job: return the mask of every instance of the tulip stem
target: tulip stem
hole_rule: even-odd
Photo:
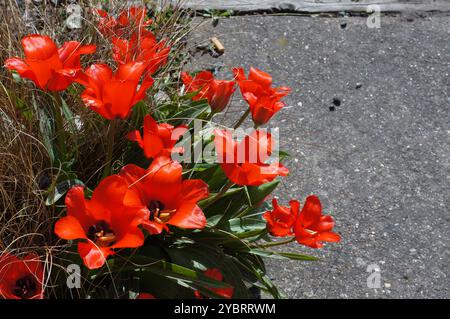
[[[103,171],[102,178],[103,179],[110,175],[112,163],[112,159],[113,155],[115,139],[115,135],[118,124],[119,119],[114,119],[109,122],[107,137],[106,159],[106,161],[105,166]]]
[[[266,244],[260,245],[258,245],[258,247],[263,248],[267,248],[277,246],[284,245],[293,242],[297,238],[293,237],[289,239],[288,240],[278,241]]]
[[[236,129],[243,123],[250,113],[250,109],[249,107],[246,111],[234,126],[233,128]]]
[[[67,154],[66,153],[66,143],[65,139],[63,118],[62,115],[63,103],[61,95],[57,92],[53,92],[53,98],[55,99],[55,103],[53,108],[53,112],[55,124],[55,132],[58,148],[58,152],[61,162],[65,162]]]

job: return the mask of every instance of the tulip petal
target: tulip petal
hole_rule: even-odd
[[[300,212],[300,202],[296,200],[291,200],[289,203],[289,204],[291,208],[291,209],[295,215],[297,217]]]
[[[5,67],[10,70],[15,70],[22,78],[26,78],[31,80],[36,83],[37,83],[37,79],[32,69],[27,65],[25,61],[19,58],[10,58],[5,61]]]
[[[312,225],[318,222],[322,213],[322,207],[320,201],[318,197],[314,195],[310,195],[312,196],[308,196],[302,209],[300,213],[299,221],[304,227],[308,228]]]
[[[148,134],[144,136],[144,145],[143,147],[145,156],[148,158],[153,158],[157,155],[163,150],[164,146],[162,140],[155,134]]]
[[[88,224],[90,220],[86,208],[86,201],[84,195],[84,188],[81,186],[75,186],[69,190],[66,196],[65,200],[65,204],[68,212],[68,216],[72,216],[78,220],[82,225]]]
[[[69,215],[58,220],[55,225],[55,234],[59,237],[66,240],[83,239],[87,239],[86,234],[78,219],[73,216]]]
[[[236,80],[240,85],[240,82],[246,81],[247,79],[245,75],[245,72],[243,68],[233,68],[233,72]]]
[[[136,299],[157,299],[154,296],[148,293],[140,293],[137,297]]]
[[[87,89],[81,94],[81,98],[84,104],[91,109],[107,119],[111,120],[115,118],[114,117],[104,106],[103,102],[99,99],[95,97],[91,89]]]
[[[136,88],[141,77],[144,71],[145,71],[146,65],[144,62],[140,62],[132,61],[134,62],[127,63],[119,66],[114,76],[116,80],[125,81],[129,81],[133,83],[135,87]]]
[[[208,184],[201,180],[183,180],[180,195],[180,201],[184,203],[188,202],[191,203],[195,203],[208,197],[209,195],[209,189]]]
[[[136,84],[132,81],[112,80],[103,85],[103,100],[104,106],[108,112],[116,117],[123,119],[127,118],[130,113],[133,106],[134,106],[133,101],[136,88]]]
[[[248,79],[257,83],[263,87],[267,89],[271,87],[272,83],[272,78],[268,73],[264,72],[263,71],[252,67],[250,70]]]
[[[190,203],[183,203],[177,210],[176,214],[166,223],[182,228],[191,229],[200,229],[206,227],[206,218],[202,210],[196,204]]]
[[[48,83],[47,84],[47,89],[51,91],[62,91],[66,89],[73,83],[81,71],[81,69],[61,69],[56,71],[55,70],[53,77],[49,79]]]
[[[157,235],[161,233],[164,229],[164,225],[154,222],[149,221],[145,223],[143,223],[143,227],[152,235]]]
[[[149,198],[157,199],[165,203],[169,203],[173,202],[180,190],[182,178],[182,168],[180,164],[169,159],[171,158],[157,157],[152,163],[148,170],[150,174],[148,178],[149,181],[145,188],[146,196]]]
[[[337,234],[332,232],[322,232],[321,234],[320,232],[316,238],[318,241],[333,242],[339,242],[341,239],[340,235]]]
[[[140,147],[143,148],[144,146],[141,134],[138,130],[134,130],[134,131],[128,133],[127,135],[127,139],[133,142],[137,142]]]
[[[65,68],[71,67],[72,68],[80,68],[80,60],[79,55],[81,55],[77,52],[80,47],[81,49],[81,43],[77,41],[68,41],[63,44],[63,46],[58,49],[58,55]]]
[[[143,80],[138,90],[135,95],[132,103],[133,105],[145,98],[146,93],[148,89],[152,86],[154,82],[153,78],[149,75],[148,74]]]
[[[78,245],[78,251],[84,262],[86,266],[90,269],[97,269],[101,267],[105,264],[107,257],[111,254],[111,250],[108,248],[102,248],[95,246],[92,242],[84,243],[80,242]]]
[[[144,242],[144,236],[142,232],[139,228],[136,227],[135,229],[132,229],[127,232],[122,238],[113,245],[113,248],[133,248],[142,246]]]
[[[89,204],[93,205],[94,204],[101,203],[112,211],[117,207],[121,207],[123,200],[128,189],[128,186],[125,180],[121,177],[117,175],[111,175],[102,180],[93,192],[91,200]],[[93,215],[94,213],[97,220],[103,220],[109,221],[111,217],[106,214],[106,210],[101,208],[97,206],[95,210],[91,209],[89,210]]]
[[[85,86],[93,91],[97,99],[101,99],[102,95],[102,90],[103,84],[109,82],[113,75],[111,68],[105,64],[93,64],[88,68],[86,69],[85,74],[89,79],[88,83],[78,82]]]
[[[56,45],[50,37],[35,34],[27,36],[22,39],[22,44],[27,61],[28,60],[47,60],[53,57],[58,55],[58,49]]]

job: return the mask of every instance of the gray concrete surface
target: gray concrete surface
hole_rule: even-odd
[[[172,0],[172,3],[181,4],[182,7],[201,11],[206,9],[223,10],[232,10],[236,12],[271,11],[300,12],[316,13],[325,12],[367,12],[368,5],[377,5],[380,12],[401,12],[414,10],[415,11],[431,11],[450,12],[450,3],[446,0],[322,0],[318,1],[310,0],[286,0],[282,1],[278,0],[180,0]]]
[[[294,197],[302,200],[309,194],[319,194],[326,212],[332,214],[337,222],[336,229],[343,237],[341,244],[331,244],[318,251],[292,244],[286,250],[312,254],[323,259],[318,262],[304,262],[267,260],[270,275],[290,298],[450,298],[449,248],[450,232],[450,167],[449,163],[450,147],[450,21],[449,16],[432,16],[382,16],[380,29],[368,29],[364,17],[334,18],[296,16],[242,16],[221,20],[215,29],[209,20],[193,34],[193,41],[198,44],[212,36],[218,36],[225,46],[227,52],[218,59],[198,51],[192,61],[191,69],[219,67],[219,75],[231,77],[229,70],[232,66],[257,67],[271,73],[277,85],[289,85],[294,91],[286,100],[289,105],[274,118],[270,125],[281,128],[281,145],[293,155],[286,163],[292,172],[276,193],[284,202]],[[372,263],[381,269],[381,288],[375,289],[367,287],[368,267]],[[238,93],[223,121],[230,124],[244,106]],[[333,99],[339,99],[342,104],[333,107]]]

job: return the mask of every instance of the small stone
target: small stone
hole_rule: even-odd
[[[338,107],[339,106],[341,105],[341,100],[338,98],[333,98],[333,104]]]
[[[363,86],[362,85],[361,83],[357,83],[355,87],[355,89],[359,89]]]
[[[358,257],[357,256],[356,261],[357,265],[361,267],[364,266],[366,265],[364,264],[366,264],[362,258]]]
[[[72,29],[78,29],[82,28],[82,16],[81,18],[82,13],[82,9],[79,5],[75,4],[71,4],[67,6],[66,11],[68,17],[66,20],[66,24],[67,28]]]

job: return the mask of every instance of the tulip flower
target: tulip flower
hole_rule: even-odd
[[[0,297],[4,299],[43,299],[44,268],[42,263],[37,255],[33,253],[27,255],[22,259],[16,256],[6,253],[5,253],[0,256]]]
[[[268,211],[262,216],[267,222],[267,227],[270,234],[277,237],[284,237],[289,236],[294,234],[292,229],[298,216],[299,212],[300,203],[296,200],[289,201],[290,207],[282,206],[278,205],[278,201],[274,198],[272,201],[273,209],[272,211]]]
[[[197,202],[209,196],[208,185],[204,182],[200,180],[182,180],[182,168],[180,164],[171,160],[166,157],[158,157],[152,163],[150,167],[146,170],[131,164],[126,166],[121,170],[120,175],[126,179],[130,188],[124,199],[124,204],[136,207],[143,206],[148,213],[149,217],[142,225],[150,234],[159,234],[164,230],[169,231],[168,225],[172,225],[180,228],[191,229],[200,229],[205,227],[206,223],[206,219],[203,212],[197,204]]]
[[[307,197],[307,198],[303,207],[294,225],[294,231],[297,242],[303,245],[313,248],[319,248],[323,247],[323,242],[339,242],[341,238],[338,234],[332,232],[334,225],[334,221],[332,217],[322,215],[322,209],[320,201],[318,197],[314,195]]]
[[[154,158],[160,156],[170,156],[172,152],[181,153],[184,151],[182,147],[174,147],[178,140],[187,130],[186,125],[175,127],[167,123],[158,124],[149,114],[144,119],[143,135],[137,130],[130,132],[126,137],[131,141],[137,142],[139,146],[143,149],[144,155],[148,158]]]
[[[77,79],[82,73],[80,62],[80,56],[84,54],[91,54],[95,52],[97,46],[93,45],[82,46],[79,42],[73,41],[66,42],[62,47],[58,48],[54,42],[49,37],[35,34],[22,38],[22,44],[25,55],[25,60],[17,57],[7,59],[4,66],[10,70],[14,70],[22,77],[32,80],[37,86],[43,90],[54,91],[63,91]]]
[[[207,287],[207,289],[223,297],[224,298],[228,299],[232,298],[234,290],[234,288],[233,287],[225,288],[217,288]],[[216,268],[211,268],[213,269],[207,269],[204,273],[205,276],[214,280],[222,282],[224,278],[220,270]],[[202,299],[204,298],[200,291],[197,289],[194,293],[196,298],[198,299]]]
[[[146,293],[140,293],[137,297],[136,299],[156,299],[152,294]]]
[[[292,91],[287,87],[272,88],[272,78],[269,74],[257,69],[251,67],[248,78],[245,75],[244,68],[236,68],[233,69],[236,79],[241,91],[242,95],[249,105],[254,123],[258,126],[267,123],[279,110],[285,106],[285,103],[280,100]]]
[[[73,187],[68,193],[65,200],[67,211],[67,216],[60,218],[55,225],[55,233],[61,238],[67,240],[81,239],[78,243],[78,251],[88,269],[96,269],[103,266],[108,256],[113,255],[118,248],[135,248],[141,246],[144,242],[144,235],[138,226],[148,218],[147,212],[139,207],[124,206],[123,201],[129,186],[121,176],[113,175],[103,179],[94,191],[90,200],[85,199],[83,187],[79,186]]]
[[[128,63],[134,61],[142,61],[147,63],[147,67],[146,72],[152,75],[167,63],[168,58],[171,48],[163,41],[158,42],[153,34],[149,32],[144,36],[135,34],[129,39],[125,39],[117,37],[112,37],[113,49],[113,57],[116,62],[120,64]]]
[[[199,92],[192,99],[195,101],[202,99],[207,99],[211,109],[214,113],[223,111],[228,104],[235,90],[235,81],[217,80],[210,71],[202,71],[194,77],[185,72],[182,73],[181,78],[186,88],[187,92]]]
[[[215,137],[214,142],[219,161],[222,168],[229,180],[238,185],[258,186],[271,181],[275,179],[278,175],[285,176],[289,173],[288,169],[278,162],[270,164],[265,163],[271,154],[273,141],[271,135],[263,131],[255,130],[249,135],[248,135],[239,143],[234,140],[230,131],[215,130]]]
[[[144,35],[148,32],[145,28],[152,24],[153,21],[151,19],[147,19],[147,11],[145,7],[138,7],[134,6],[124,10],[119,13],[117,19],[109,15],[106,11],[99,9],[95,9],[94,12],[98,15],[99,19],[98,28],[101,33],[106,36],[113,36],[120,37],[130,35],[126,33],[132,32],[136,30]]]
[[[147,89],[151,87],[154,81],[149,75],[144,76],[141,84],[139,85],[140,80],[144,73],[147,65],[143,62],[132,62],[119,66],[114,74],[109,66],[102,64],[92,64],[85,72],[85,78],[78,78],[78,82],[86,87],[85,91],[82,93],[81,97],[86,106],[107,119],[112,120],[116,118],[124,119],[128,117],[133,106],[145,97]]]

